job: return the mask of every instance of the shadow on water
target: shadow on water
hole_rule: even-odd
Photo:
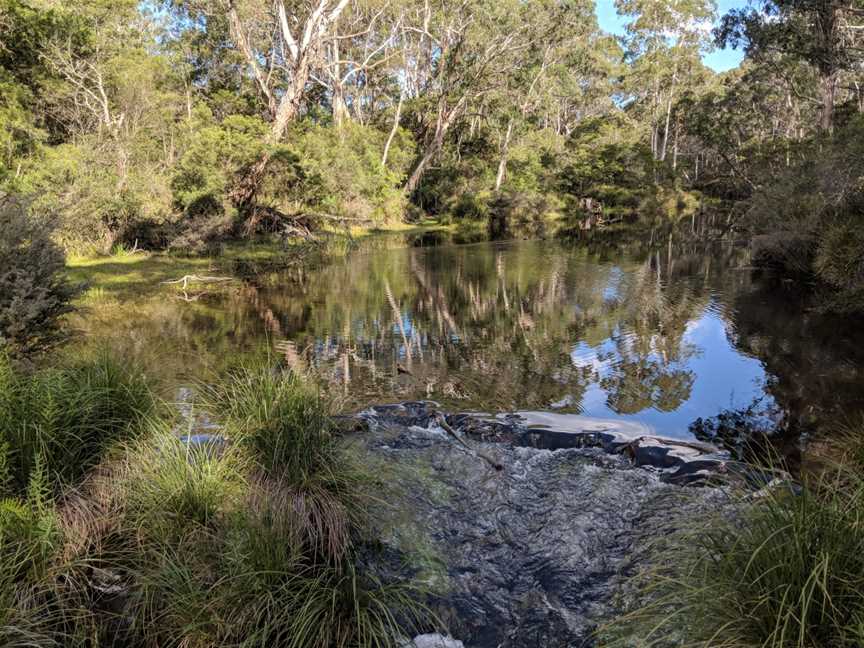
[[[762,404],[787,439],[796,439],[824,417],[864,410],[860,387],[864,334],[858,327],[813,313],[797,288],[751,272],[746,251],[730,247],[645,250],[638,243],[589,238],[580,242],[506,241],[454,245],[463,235],[441,231],[364,240],[351,253],[319,265],[251,273],[245,280],[192,301],[180,301],[167,286],[146,297],[94,300],[77,322],[93,338],[151,348],[161,369],[174,384],[186,384],[208,369],[217,369],[238,355],[266,347],[288,365],[317,372],[349,411],[384,402],[432,398],[453,411],[544,410],[637,422],[658,434],[681,438],[712,436],[710,424],[700,432],[692,423]],[[713,440],[736,446],[716,433]]]

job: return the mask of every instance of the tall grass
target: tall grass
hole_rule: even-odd
[[[214,385],[201,385],[201,391],[207,408],[221,416],[231,437],[246,447],[267,474],[287,479],[292,486],[302,487],[313,481],[320,480],[322,471],[327,472],[334,459],[336,451],[332,430],[330,406],[313,385],[295,372],[259,364],[236,368],[229,372],[227,379]]]
[[[139,372],[107,354],[98,354],[94,357],[70,360],[59,366],[30,373],[15,370],[7,358],[0,356],[0,446],[3,450],[4,485],[11,493],[21,493],[26,490],[30,475],[38,461],[42,462],[48,476],[56,485],[73,483],[97,463],[110,445],[134,433],[142,421],[156,409],[157,403],[148,380]]]
[[[247,451],[258,467],[258,475],[249,505],[272,523],[289,516],[295,538],[299,538],[321,558],[338,561],[348,549],[351,534],[363,530],[365,523],[365,506],[368,502],[370,477],[338,441],[332,421],[331,405],[308,380],[294,372],[260,364],[237,368],[220,384],[202,387],[206,407],[222,416],[226,432],[232,440]]]
[[[370,547],[375,542],[364,511],[371,482],[333,432],[328,402],[301,376],[262,368],[246,368],[232,373],[225,382],[205,389],[211,414],[225,421],[224,439],[202,444],[161,416],[142,376],[102,357],[89,364],[74,364],[24,375],[2,366],[3,430],[7,448],[10,500],[0,502],[0,645],[89,647],[94,645],[211,647],[216,646],[287,646],[291,648],[382,648],[398,645],[399,637],[425,622],[427,615],[412,585],[382,585],[367,569]]]
[[[180,540],[192,530],[206,531],[214,528],[222,512],[235,508],[245,489],[244,458],[232,449],[184,442],[167,423],[153,420],[148,434],[134,443],[124,460],[122,479],[115,487],[124,509],[124,520],[135,529],[137,535],[146,535],[152,540],[166,546]]]
[[[656,567],[640,575],[642,604],[605,629],[609,645],[632,646],[697,646],[701,648],[850,648],[864,645],[864,480],[858,466],[835,465],[819,474],[810,476],[797,488],[778,486],[760,491],[758,497],[747,497],[725,511],[726,518],[694,521],[695,529],[684,534],[659,554]]]

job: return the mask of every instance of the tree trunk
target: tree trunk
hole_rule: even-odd
[[[404,94],[400,92],[400,96],[395,115],[393,125],[387,139],[383,153],[381,162],[382,166],[386,167],[390,149],[394,138],[398,130],[400,122],[402,109],[404,101]]]
[[[677,81],[677,71],[673,73],[672,86],[671,84],[667,106],[664,132],[662,146],[659,157],[659,161],[665,161],[666,159],[670,127],[672,106],[675,88]]]
[[[674,138],[673,151],[673,170],[677,170],[678,158],[679,128],[679,121],[676,119]]]
[[[445,108],[445,101],[442,97],[439,103],[439,113],[436,126],[436,131],[432,141],[424,154],[417,162],[404,188],[407,195],[411,196],[416,190],[430,163],[443,147],[445,135],[460,114],[467,98],[463,96],[448,112]]]
[[[435,156],[440,148],[440,144],[433,143],[417,163],[404,188],[405,192],[410,197],[416,191],[428,165]]]
[[[834,73],[828,73],[820,77],[820,96],[821,100],[820,121],[820,128],[824,133],[829,133],[833,132],[834,111],[836,98],[837,80],[837,75]]]
[[[247,217],[244,227],[247,235],[252,235],[258,224],[258,219],[255,215],[253,209],[256,195],[265,175],[270,159],[270,151],[265,151],[261,158],[248,168],[241,176],[230,192],[229,197],[238,210]]]
[[[270,148],[275,144],[281,141],[288,126],[298,114],[303,96],[303,91],[308,80],[309,72],[308,62],[304,59],[297,66],[295,70],[294,82],[282,97],[278,106],[275,117],[266,141],[266,148],[260,159],[247,169],[233,188],[230,195],[232,201],[241,213],[248,213],[252,211],[258,191],[265,175],[271,156]],[[250,233],[256,224],[254,216],[247,221],[246,230]]]
[[[345,99],[343,87],[341,81],[334,82],[332,97],[332,114],[334,125],[338,128],[342,126],[350,117],[347,103]]]
[[[513,120],[510,118],[502,146],[501,155],[496,178],[495,189],[496,192],[500,191],[502,185],[506,175],[509,148],[513,127]]]
[[[331,47],[332,59],[332,116],[334,125],[338,128],[350,117],[344,93],[344,87],[341,72],[338,32],[338,23],[334,22],[334,36]]]

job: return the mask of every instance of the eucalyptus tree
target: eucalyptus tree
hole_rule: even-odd
[[[553,1],[529,3],[522,18],[530,24],[531,32],[528,36],[529,46],[508,61],[500,76],[500,86],[489,95],[488,107],[489,119],[499,133],[499,156],[494,189],[499,192],[506,176],[509,150],[515,135],[522,130],[549,127],[543,118],[548,112],[549,106],[564,97],[569,99],[576,88],[588,86],[585,81],[589,71],[582,64],[598,32],[593,3],[581,0],[562,3]],[[560,83],[575,79],[575,83],[563,89]]]
[[[732,10],[725,15],[717,32],[718,41],[723,45],[743,46],[750,57],[767,62],[776,60],[778,54],[803,60],[813,67],[818,75],[818,100],[820,107],[818,126],[824,132],[833,131],[834,115],[842,73],[852,71],[859,75],[862,61],[862,31],[864,27],[864,3],[860,0],[761,0],[754,8]],[[860,86],[855,79],[857,93],[860,98]]]
[[[616,0],[616,9],[629,19],[625,39],[628,57],[631,62],[631,88],[637,102],[649,104],[643,107],[651,131],[651,146],[655,159],[663,161],[668,155],[673,106],[683,89],[690,85],[701,70],[700,55],[711,47],[710,29],[715,13],[715,0]]]
[[[534,3],[525,3],[518,0],[479,0],[469,3],[456,0],[425,0],[424,4],[406,13],[405,35],[408,51],[404,76],[406,89],[417,105],[418,127],[422,149],[405,186],[405,193],[412,194],[418,187],[431,162],[439,155],[452,128],[485,101],[488,95],[505,87],[506,76],[514,67],[523,65],[525,56],[534,47],[538,34],[533,27],[532,13],[535,9]]]

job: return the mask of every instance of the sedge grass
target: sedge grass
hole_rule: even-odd
[[[250,503],[251,508],[282,507],[283,513],[263,511],[273,522],[290,510],[295,536],[299,533],[309,548],[325,559],[339,560],[353,534],[364,530],[371,477],[339,442],[332,423],[331,405],[306,378],[292,371],[271,368],[265,364],[235,368],[222,383],[202,387],[206,405],[210,410],[221,415],[227,435],[246,451],[258,468],[258,476]]]
[[[637,577],[639,604],[601,631],[602,645],[643,647],[682,646],[705,648],[850,648],[864,645],[864,482],[860,474],[846,466],[839,466],[805,480],[798,489],[781,484],[761,490],[758,497],[746,496],[728,506],[723,517],[694,521],[694,528],[675,539],[655,556],[654,565]]]
[[[91,357],[74,359],[57,366],[30,373],[15,369],[6,358],[0,357],[0,446],[6,451],[3,462],[5,486],[11,493],[22,493],[26,488],[36,463],[41,460],[48,476],[57,486],[72,484],[98,463],[108,448],[114,443],[135,433],[143,419],[157,409],[157,403],[148,380],[139,372],[106,353]]]
[[[246,368],[208,391],[210,413],[224,421],[227,443],[197,444],[143,396],[136,407],[119,402],[117,425],[95,420],[105,438],[96,438],[77,417],[43,416],[52,423],[37,430],[50,441],[34,443],[28,466],[19,446],[9,453],[28,480],[0,510],[0,643],[12,646],[177,646],[207,648],[213,646],[315,648],[393,648],[413,628],[428,628],[429,613],[421,602],[421,593],[410,584],[380,584],[366,567],[374,538],[365,512],[371,480],[341,444],[330,423],[330,406],[310,384],[296,374]],[[18,411],[43,411],[45,405],[23,404],[26,395],[47,393],[42,384],[66,383],[56,376],[7,374]],[[89,403],[77,385],[102,385],[111,368],[88,381],[73,372],[63,403]],[[63,455],[48,434],[63,440],[88,439],[89,448]],[[84,465],[69,473],[57,461],[78,456]],[[109,407],[97,399],[81,411],[100,412]],[[28,437],[8,435],[11,444],[23,443]],[[59,429],[65,420],[73,423],[69,432]]]

